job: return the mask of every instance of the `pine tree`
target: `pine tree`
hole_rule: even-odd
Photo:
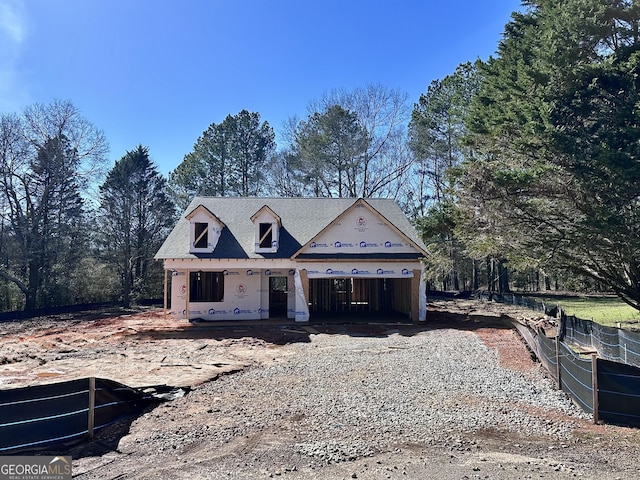
[[[121,297],[124,305],[128,306],[131,302],[141,298],[161,294],[161,266],[153,263],[153,255],[175,222],[175,206],[168,195],[166,181],[149,158],[148,148],[140,145],[121,158],[108,173],[106,180],[100,188],[101,200],[99,211],[99,221],[98,240],[105,260],[115,267],[121,282]]]
[[[640,12],[634,2],[614,0],[550,0],[526,3],[530,10],[515,15],[507,27],[496,58],[490,60],[483,69],[484,81],[469,123],[476,155],[473,161],[467,163],[460,177],[461,211],[466,214],[466,228],[472,230],[475,241],[487,241],[509,252],[512,262],[524,257],[544,268],[559,268],[590,277],[617,293],[627,303],[640,310],[640,257],[638,253],[640,225],[640,169],[638,141],[640,134],[640,86],[637,81],[640,67]]]

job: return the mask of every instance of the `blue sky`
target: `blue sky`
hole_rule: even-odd
[[[521,9],[519,0],[408,0],[380,1],[330,0],[318,1],[290,0],[69,0],[0,0],[0,113],[19,112],[32,103],[48,103],[55,99],[71,100],[87,119],[104,131],[111,147],[111,164],[139,144],[149,147],[150,155],[165,175],[177,166],[209,124],[219,122],[243,109],[258,113],[278,132],[290,116],[306,117],[308,104],[332,89],[350,89],[376,84],[406,92],[414,104],[432,81],[452,73],[459,64],[479,58],[486,60],[496,49],[511,12]]]

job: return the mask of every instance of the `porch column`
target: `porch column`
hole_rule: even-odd
[[[413,269],[413,276],[411,280],[411,318],[413,323],[416,324],[426,320],[426,316],[425,307],[421,308],[421,285],[422,273],[420,269]]]
[[[302,286],[304,292],[305,306],[306,304],[308,309],[308,306],[307,300],[309,297],[309,279],[308,274],[306,269],[302,269],[301,271],[300,269],[300,274]]]
[[[165,267],[164,272],[164,286],[163,293],[164,291],[163,308],[163,318],[166,322],[167,315],[168,297],[167,289],[168,275],[168,271]]]
[[[185,303],[185,317],[188,321],[189,319],[189,308],[190,286],[190,271],[188,268],[186,271],[186,282]]]
[[[309,298],[309,280],[307,272],[305,269],[295,270],[294,278],[295,292],[295,322],[309,322],[309,312],[307,298]]]

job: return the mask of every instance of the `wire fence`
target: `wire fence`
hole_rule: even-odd
[[[95,432],[108,426],[128,415],[137,415],[150,405],[158,401],[151,395],[111,380],[96,378],[85,378],[66,382],[4,390],[0,390],[0,455],[14,454],[18,452],[36,451],[59,446],[63,444],[70,444],[92,438]]]
[[[604,326],[589,320],[585,320],[572,316],[561,315],[560,322],[560,336],[565,342],[597,350],[600,357],[611,361],[640,367],[640,333],[617,328]]]
[[[500,294],[485,292],[478,293],[479,298],[486,301],[493,301],[525,307],[531,310],[552,314],[559,309],[557,304],[541,302],[526,296],[508,293]]]
[[[593,415],[594,424],[600,421],[611,424],[640,428],[640,334],[616,328],[603,326],[591,321],[564,315],[559,308],[513,295],[493,296],[491,300],[514,304],[556,316],[559,320],[559,328],[550,339],[544,332],[514,320],[514,324],[531,349],[561,389],[567,393],[584,411]]]
[[[604,326],[590,320],[581,319],[574,316],[566,315],[558,305],[541,302],[521,295],[507,294],[502,295],[483,293],[480,298],[524,307],[556,318],[559,324],[559,331],[560,339],[566,343],[597,351],[599,357],[611,361],[640,367],[640,333],[619,328]]]

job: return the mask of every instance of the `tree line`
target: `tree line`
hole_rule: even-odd
[[[104,175],[108,146],[103,133],[82,117],[70,101],[55,101],[50,104],[29,106],[20,114],[4,114],[0,119],[0,310],[27,309],[118,299],[127,305],[138,299],[157,295],[161,272],[153,262],[153,255],[175,219],[175,206],[167,191],[165,180],[150,160],[148,149],[140,146],[127,153]]]
[[[498,292],[529,284],[532,288],[564,288],[612,291],[632,307],[640,310],[640,75],[640,6],[632,0],[529,0],[523,2],[524,11],[514,13],[503,34],[496,56],[485,62],[463,65],[442,81],[434,81],[415,107],[410,128],[410,139],[418,150],[435,200],[417,221],[434,254],[428,265],[431,277],[447,285],[479,286],[476,277],[479,265],[483,270],[490,289]]]
[[[310,104],[305,118],[290,117],[279,133],[282,140],[278,146],[273,128],[256,113],[243,110],[209,126],[166,179],[159,172],[146,146],[135,147],[107,169],[107,139],[69,102],[57,101],[0,116],[0,311],[116,299],[126,304],[162,295],[162,266],[152,257],[179,215],[195,195],[256,196],[384,197],[396,199],[418,228],[431,254],[424,268],[432,289],[493,291],[570,289],[612,291],[640,310],[640,222],[639,97],[639,8],[630,0],[544,0],[523,2],[523,11],[512,14],[494,58],[461,64],[447,77],[433,81],[412,107],[406,94],[380,85],[328,92]]]

